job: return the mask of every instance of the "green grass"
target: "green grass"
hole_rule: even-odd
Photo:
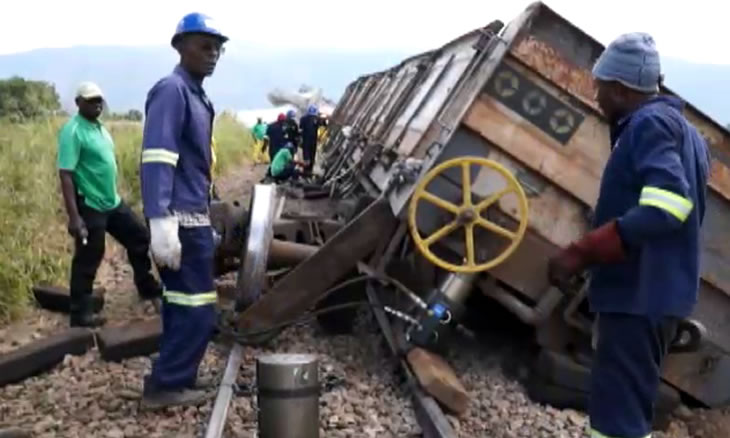
[[[58,132],[65,119],[51,119],[20,125],[0,121],[0,223],[0,324],[4,324],[21,316],[32,300],[31,286],[40,282],[67,285],[71,255],[71,240],[66,231],[66,216],[60,192],[56,167],[56,141]],[[115,140],[119,174],[119,189],[122,196],[137,212],[141,211],[138,168],[142,135],[142,125],[132,122],[110,122],[106,125]],[[248,159],[253,151],[250,131],[228,114],[223,114],[217,119],[214,133],[217,143],[217,172],[219,176]]]

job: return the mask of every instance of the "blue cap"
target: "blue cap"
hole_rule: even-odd
[[[599,57],[593,68],[593,75],[600,80],[609,81],[616,81],[633,90],[647,93],[658,92],[661,74],[660,59],[653,37],[646,33],[636,32],[621,35],[613,41],[609,45]]]

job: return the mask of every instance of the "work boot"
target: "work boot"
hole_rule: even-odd
[[[149,391],[145,388],[141,399],[140,408],[145,411],[157,410],[177,406],[197,406],[207,401],[211,398],[210,394],[202,390],[186,389],[171,391],[160,390],[154,391]]]

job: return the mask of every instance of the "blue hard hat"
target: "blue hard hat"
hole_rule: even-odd
[[[175,33],[172,38],[171,43],[173,46],[177,38],[182,35],[188,33],[202,33],[212,35],[220,38],[224,43],[229,39],[218,29],[217,25],[213,22],[212,18],[204,14],[195,12],[187,14],[178,22]]]
[[[297,113],[293,110],[288,110],[286,114],[287,118],[294,118],[296,114]]]
[[[318,113],[318,109],[316,105],[312,104],[308,106],[308,114],[312,115],[316,115]]]

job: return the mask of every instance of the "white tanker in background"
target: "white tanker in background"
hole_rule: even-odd
[[[266,123],[274,122],[278,114],[287,112],[292,109],[296,111],[300,116],[306,113],[307,108],[311,103],[318,107],[320,114],[329,117],[332,113],[336,105],[336,103],[323,96],[322,89],[303,85],[298,91],[294,92],[276,88],[268,93],[267,98],[273,107],[248,110],[243,110],[236,113],[236,118],[242,123],[249,127],[254,125],[259,117]]]

